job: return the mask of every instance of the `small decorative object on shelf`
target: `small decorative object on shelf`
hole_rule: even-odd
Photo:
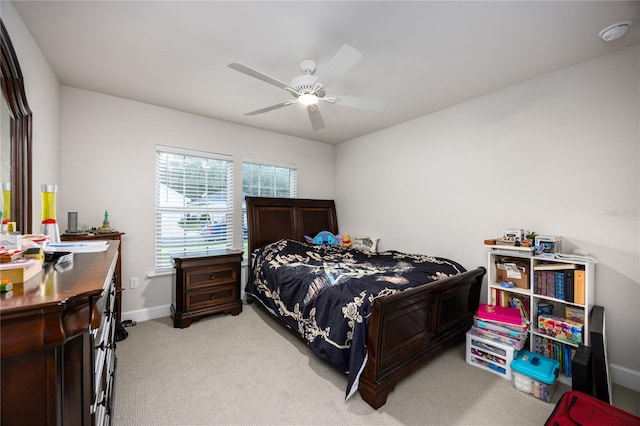
[[[537,235],[534,240],[535,254],[544,256],[549,257],[554,257],[554,253],[560,253],[562,250],[562,240],[560,236],[547,236]]]
[[[53,184],[41,184],[42,208],[42,214],[41,233],[49,237],[49,243],[60,243],[60,235],[58,225],[56,218],[56,201],[57,185]]]
[[[78,234],[82,232],[78,230],[78,212],[68,212],[68,229],[64,232],[67,234]]]
[[[117,232],[116,230],[111,228],[110,226],[109,219],[109,214],[107,210],[105,210],[103,223],[101,227],[97,229],[96,233],[112,233]]]
[[[503,242],[510,242],[516,244],[516,243],[520,243],[524,238],[524,230],[522,229],[507,229],[503,231],[503,234],[501,240]]]

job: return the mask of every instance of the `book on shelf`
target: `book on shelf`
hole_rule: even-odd
[[[528,323],[530,320],[530,313],[529,300],[527,296],[509,291],[509,289],[503,289],[491,288],[491,297],[494,304],[502,307],[519,309],[523,320]]]
[[[573,303],[584,303],[584,270],[576,269],[568,270],[534,270],[534,281],[533,286],[535,294],[551,297]],[[583,300],[581,301],[576,300],[579,286],[581,288]]]
[[[0,281],[8,279],[14,284],[22,283],[35,276],[42,271],[42,264],[39,260],[33,259],[21,258],[12,262],[0,263]]]
[[[560,364],[560,369],[559,373],[568,378],[572,377],[572,367],[571,362],[576,352],[576,348],[569,345],[540,336],[536,336],[534,342],[535,352],[550,358],[557,360]]]
[[[524,322],[519,309],[515,308],[505,307],[497,305],[492,305],[481,303],[478,309],[477,316],[481,319],[516,325],[520,325]]]
[[[574,270],[564,270],[564,283],[565,287],[564,289],[565,301],[573,303],[574,301]]]
[[[564,273],[562,272],[553,272],[555,286],[554,291],[554,297],[561,300],[565,300],[565,296],[564,292],[565,288],[565,280]]]
[[[577,265],[573,263],[539,263],[534,266],[533,270],[552,270],[556,271],[565,270],[576,269]]]
[[[521,316],[521,318],[528,322],[530,321],[529,306],[529,305],[528,301],[524,300],[524,298],[518,297],[514,295],[512,298],[512,305],[511,307],[519,309]]]
[[[585,304],[585,270],[576,270],[574,273],[574,303],[581,304]]]

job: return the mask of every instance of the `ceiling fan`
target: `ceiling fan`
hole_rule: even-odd
[[[317,104],[321,101],[338,105],[374,111],[381,111],[386,104],[385,100],[334,95],[328,96],[325,91],[326,87],[342,74],[346,72],[362,59],[362,54],[350,45],[343,45],[326,66],[319,74],[315,76],[316,62],[310,59],[305,59],[300,62],[300,68],[303,74],[296,77],[288,84],[267,75],[240,63],[232,63],[227,66],[233,69],[287,91],[293,98],[280,103],[247,113],[244,115],[251,116],[267,112],[297,103],[306,106],[312,127],[316,131],[324,128],[325,124]]]

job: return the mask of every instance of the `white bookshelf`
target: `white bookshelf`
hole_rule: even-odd
[[[589,345],[589,314],[594,303],[595,287],[595,266],[592,262],[573,260],[559,259],[543,256],[535,256],[531,250],[514,250],[501,247],[489,248],[488,259],[488,295],[487,299],[489,304],[505,304],[500,302],[499,292],[503,292],[503,296],[509,293],[523,296],[528,299],[530,311],[529,347],[532,352],[542,352],[537,346],[536,342],[540,339],[547,339],[551,347],[562,348],[566,345],[576,350],[579,344],[560,339],[538,332],[538,303],[547,303],[553,305],[553,316],[564,317],[567,306],[576,308],[582,312],[583,321],[582,344]],[[584,303],[570,302],[566,300],[542,294],[535,290],[535,272],[538,266],[545,264],[570,264],[573,268],[585,271],[584,296]],[[528,288],[504,288],[498,278],[496,264],[502,262],[506,258],[510,258],[527,265],[527,276]],[[571,378],[560,373],[558,380],[566,384],[571,385]],[[555,272],[563,272],[562,268]]]

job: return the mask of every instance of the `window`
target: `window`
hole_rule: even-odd
[[[282,197],[295,198],[297,195],[297,171],[295,166],[278,165],[248,161],[243,162],[243,192],[242,196],[243,232],[243,251],[248,254],[246,204],[243,198],[247,195],[251,196],[270,197]],[[246,259],[251,257],[246,254]]]
[[[172,254],[207,250],[232,248],[233,236],[233,157],[157,146],[156,151],[156,271],[163,271],[173,267],[171,259]]]

